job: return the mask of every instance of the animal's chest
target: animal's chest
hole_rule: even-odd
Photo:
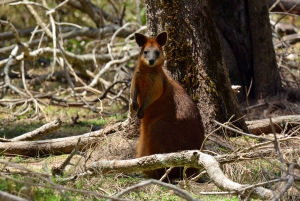
[[[163,91],[163,78],[161,74],[157,72],[153,72],[149,73],[142,73],[139,75],[138,88],[139,88],[138,99],[140,103],[144,101],[146,98],[146,97],[150,96],[153,101],[157,99],[162,95]]]

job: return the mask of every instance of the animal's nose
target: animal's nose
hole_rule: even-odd
[[[151,66],[154,65],[155,60],[154,59],[150,59],[149,62],[150,67]]]

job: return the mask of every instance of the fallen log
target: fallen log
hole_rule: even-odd
[[[246,121],[246,124],[251,134],[259,135],[263,133],[266,134],[273,133],[272,129],[272,125],[269,119],[260,119],[262,120]],[[292,126],[299,125],[300,119],[300,115],[290,115],[286,116],[272,117],[273,128],[274,128],[276,133],[280,133],[286,126]]]
[[[78,150],[83,150],[90,147],[95,145],[103,136],[113,133],[117,131],[122,131],[128,124],[128,119],[127,121],[121,122],[107,127],[101,130],[96,131],[87,133],[79,136],[74,136],[62,138],[46,140],[28,141],[22,141],[0,142],[0,153],[4,155],[15,155],[36,157],[37,156],[43,156],[53,154],[53,155],[68,154],[72,151],[77,144],[80,137],[82,139],[78,145]]]
[[[59,118],[51,122],[46,124],[35,130],[24,134],[19,136],[12,139],[10,140],[13,141],[33,141],[43,137],[47,135],[60,128],[62,123],[60,119]]]
[[[274,192],[268,189],[261,187],[254,187],[250,189],[247,189],[248,185],[236,183],[226,177],[222,171],[217,161],[213,156],[194,150],[190,151],[184,151],[176,153],[162,154],[157,154],[149,156],[134,159],[124,160],[102,160],[95,162],[91,165],[87,167],[87,171],[95,173],[116,172],[136,172],[155,169],[159,168],[170,167],[182,167],[184,166],[196,168],[204,168],[212,181],[220,188],[238,194],[248,195],[249,192],[251,198],[258,198],[264,200],[270,200],[274,196]]]

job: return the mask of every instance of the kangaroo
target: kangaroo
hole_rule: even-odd
[[[162,32],[154,38],[150,38],[142,34],[136,33],[134,38],[141,49],[138,60],[138,64],[135,70],[132,82],[131,91],[131,106],[133,110],[137,111],[137,117],[141,119],[140,132],[140,137],[137,148],[136,153],[137,158],[154,154],[167,153],[187,150],[200,149],[204,138],[204,128],[200,114],[196,105],[181,85],[174,80],[166,71],[163,67],[163,52],[162,47],[167,43],[167,32]],[[165,168],[143,172],[151,178],[159,179],[165,174]],[[169,179],[182,178],[182,172],[183,168],[174,168],[168,175]],[[190,168],[187,171],[187,176],[195,175],[199,170]]]

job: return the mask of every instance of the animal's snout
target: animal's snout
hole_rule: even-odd
[[[154,65],[155,61],[155,59],[150,59],[149,61],[149,65],[152,66]]]

